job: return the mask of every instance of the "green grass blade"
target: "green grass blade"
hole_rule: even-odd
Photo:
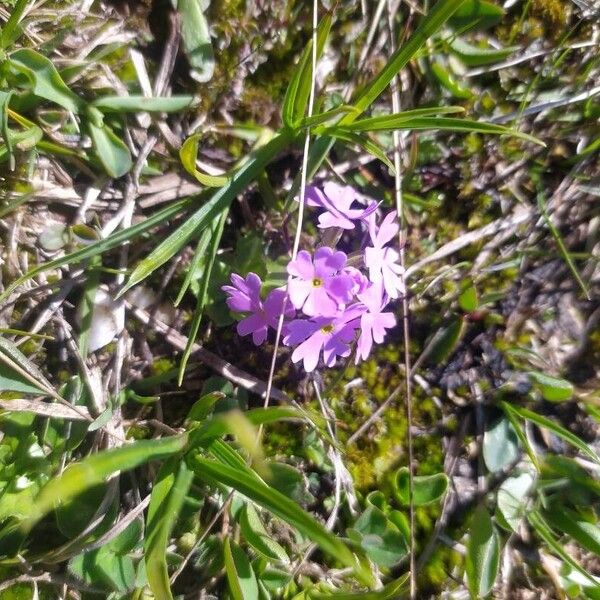
[[[29,530],[58,503],[64,504],[82,492],[105,481],[108,477],[116,473],[130,470],[148,462],[168,457],[183,450],[187,442],[187,434],[158,439],[138,441],[118,448],[92,455],[79,462],[73,463],[66,468],[61,475],[52,479],[43,487],[35,501],[27,510],[28,514],[22,526],[25,531]]]
[[[201,477],[211,483],[219,483],[233,488],[270,512],[285,521],[310,539],[346,566],[354,568],[357,564],[355,557],[343,542],[302,509],[291,499],[256,478],[255,474],[248,468],[233,468],[227,465],[203,458],[199,456],[194,456],[189,459],[190,467]]]
[[[378,159],[386,165],[390,170],[392,174],[395,173],[395,168],[392,162],[388,158],[382,148],[372,140],[357,133],[350,131],[338,129],[333,132],[328,132],[334,137],[350,144],[354,144],[360,146],[370,154]]]
[[[542,194],[538,194],[538,206],[543,218],[555,241],[568,267],[587,299],[587,300],[591,300],[590,292],[587,286],[583,280],[558,230],[548,215],[546,209]]]
[[[187,172],[199,181],[203,186],[219,188],[227,184],[231,180],[231,175],[227,175],[215,176],[204,173],[198,170],[196,166],[196,162],[198,151],[198,143],[203,134],[196,134],[187,138],[183,144],[179,152],[180,159]]]
[[[504,401],[502,404],[504,408],[524,419],[531,421],[540,427],[546,428],[579,450],[586,456],[598,464],[600,464],[600,457],[591,449],[589,445],[584,442],[578,437],[557,423],[528,409],[508,404]]]
[[[364,112],[373,102],[388,86],[392,80],[400,71],[415,55],[420,49],[442,26],[456,11],[465,0],[439,0],[434,6],[417,28],[407,42],[400,47],[390,58],[386,65],[376,78],[367,86],[352,103],[360,112]],[[354,121],[354,115],[348,115],[340,122],[344,124]]]
[[[120,295],[147,277],[171,258],[195,235],[202,231],[206,227],[224,211],[241,191],[262,172],[263,168],[293,139],[289,134],[282,133],[277,135],[269,142],[252,153],[250,158],[232,177],[228,184],[216,191],[208,201],[185,221],[179,228],[170,235],[149,255],[137,265],[124,288],[120,291]]]
[[[190,202],[189,198],[174,203],[152,215],[145,220],[126,229],[117,232],[104,239],[84,247],[74,252],[35,267],[11,283],[0,295],[0,301],[4,300],[20,285],[43,272],[61,267],[68,264],[75,264],[101,254],[122,244],[142,234],[179,213],[187,207]]]
[[[193,479],[193,473],[179,456],[173,456],[164,464],[159,472],[153,487],[146,523],[144,551],[146,570],[149,585],[156,600],[172,600],[166,557],[170,535]]]
[[[205,254],[211,239],[211,229],[206,229],[203,233],[198,242],[194,256],[186,274],[186,276],[174,303],[175,307],[179,305],[185,294],[195,277],[200,266],[200,263]]]
[[[208,296],[208,291],[214,263],[228,214],[228,208],[226,208],[211,228],[211,236],[199,290],[195,311],[192,319],[185,349],[184,350],[180,364],[178,380],[178,385],[181,385],[188,361],[198,334],[202,317]]]
[[[105,111],[110,111],[119,113],[126,112],[136,112],[140,111],[151,112],[178,112],[190,107],[194,100],[194,96],[186,95],[179,96],[159,97],[131,96],[105,96],[94,101],[92,105]]]
[[[468,133],[475,133],[499,135],[510,135],[539,145],[546,146],[541,140],[519,131],[494,124],[465,119],[461,119],[441,117],[417,117],[410,119],[404,119],[391,116],[387,118],[364,119],[339,128],[343,131],[363,132],[368,131],[411,130],[437,130]],[[333,126],[331,130],[326,132],[336,131],[337,127]]]

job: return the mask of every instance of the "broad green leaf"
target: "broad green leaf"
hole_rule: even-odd
[[[129,150],[123,141],[119,139],[109,126],[104,124],[100,127],[89,120],[88,126],[94,149],[98,156],[104,168],[110,177],[117,178],[126,174],[132,168],[132,160]]]
[[[534,479],[531,473],[526,471],[516,476],[507,478],[500,486],[497,493],[497,511],[500,515],[505,525],[509,527],[512,531],[517,532],[520,523],[525,514],[528,494],[534,483]]]
[[[353,528],[348,530],[349,538],[360,546],[371,560],[380,567],[390,568],[397,564],[408,553],[408,544],[406,538],[396,525],[386,517],[380,509],[373,505],[369,505],[354,524]]]
[[[531,371],[527,374],[539,388],[542,395],[545,400],[553,402],[558,402],[567,401],[571,399],[573,395],[573,385],[569,382],[563,379],[554,377],[541,372]]]
[[[413,502],[414,506],[422,506],[433,503],[438,500],[445,494],[448,484],[448,477],[443,473],[438,473],[433,475],[413,477]],[[398,470],[394,479],[396,496],[399,502],[404,506],[409,506],[409,475],[408,468],[403,467]]]
[[[12,53],[9,60],[11,66],[27,78],[31,86],[31,91],[36,95],[60,105],[75,114],[85,109],[85,102],[69,89],[62,79],[51,61],[47,58],[31,49],[25,48]]]
[[[374,117],[381,120],[374,123],[369,119],[358,120],[348,125],[333,126],[336,131],[365,131],[416,130],[432,130],[499,135],[510,135],[545,147],[542,141],[534,137],[516,130],[509,129],[501,125],[470,120],[445,117],[417,117],[410,119],[396,120],[392,118],[388,120],[378,117]],[[325,134],[331,134],[327,130]]]
[[[573,511],[555,504],[553,504],[548,510],[544,512],[544,517],[554,530],[562,534],[566,534],[570,536],[583,548],[599,556],[600,556],[600,528],[595,524],[585,520]]]
[[[504,10],[497,4],[484,0],[467,0],[454,14],[449,20],[449,24],[456,29],[464,32],[473,29],[483,29],[491,27],[499,23],[504,15]]]
[[[359,95],[352,103],[360,112],[364,112],[373,102],[388,86],[392,80],[426,43],[459,8],[466,0],[439,0],[433,7],[422,21],[409,39],[399,48],[392,55],[383,69]],[[355,116],[353,113],[343,118],[340,124],[346,125],[354,120]]]
[[[553,552],[557,554],[562,560],[585,577],[589,579],[594,586],[598,586],[594,577],[566,552],[562,545],[555,539],[550,528],[545,520],[537,510],[532,510],[527,513],[527,518],[529,522],[535,530],[538,535],[543,539]]]
[[[498,473],[517,461],[520,455],[517,435],[514,430],[508,418],[502,417],[485,430],[483,441],[483,457],[486,466],[491,473]]]
[[[145,220],[126,229],[120,230],[108,237],[76,251],[33,268],[24,275],[14,280],[0,295],[0,301],[4,300],[18,287],[25,282],[48,270],[56,269],[67,264],[75,264],[103,253],[113,248],[117,247],[175,216],[189,205],[190,199],[185,199],[171,204]]]
[[[501,405],[503,409],[517,415],[522,418],[531,421],[540,427],[544,427],[559,437],[566,441],[579,450],[586,456],[600,465],[600,458],[592,448],[578,437],[554,421],[525,408],[511,405],[503,401]]]
[[[423,355],[430,361],[437,364],[444,362],[454,351],[463,335],[465,330],[465,320],[460,316],[453,316],[449,323],[436,331],[424,350]]]
[[[500,553],[500,541],[489,514],[483,505],[479,505],[474,513],[470,529],[465,565],[468,585],[472,598],[486,598],[491,591],[498,573]]]
[[[41,490],[34,504],[29,507],[27,521],[24,525],[24,530],[29,530],[46,514],[57,504],[66,502],[88,488],[98,485],[115,473],[130,470],[148,462],[168,457],[183,450],[187,441],[187,434],[154,440],[143,440],[124,445],[118,448],[92,455],[78,462],[72,463],[57,477],[50,480]]]
[[[467,281],[462,289],[458,298],[458,303],[461,309],[466,312],[472,312],[478,309],[479,303],[477,292],[475,287],[471,281]]]
[[[291,128],[296,128],[305,115],[311,87],[312,75],[312,61],[313,41],[311,37],[302,54],[299,62],[295,69],[285,94],[282,110],[282,118],[285,125]],[[316,55],[318,60],[323,51],[325,43],[329,34],[332,22],[332,14],[328,12],[319,24],[317,31],[317,44]]]
[[[181,111],[190,106],[194,100],[194,96],[184,96],[153,97],[137,96],[104,96],[92,102],[91,105],[103,110],[104,112],[113,111],[118,113],[143,111],[148,112],[176,112]]]
[[[470,67],[474,67],[491,64],[506,59],[512,54],[520,50],[520,47],[516,46],[501,48],[476,46],[469,43],[458,37],[450,42],[450,50],[459,57],[464,64]]]
[[[197,301],[188,336],[186,345],[181,359],[179,371],[178,386],[182,383],[186,367],[198,334],[203,313],[208,297],[208,290],[215,259],[228,215],[228,209],[225,209],[216,221],[211,225],[210,230],[211,238],[205,255],[204,268],[200,283],[200,290],[197,297]]]
[[[213,391],[200,397],[200,399],[193,404],[186,418],[187,421],[204,421],[209,416],[213,409],[216,402],[221,399],[225,398],[225,394],[219,391]]]
[[[249,560],[243,550],[226,536],[224,544],[224,560],[226,573],[232,600],[259,600],[259,593],[257,580]]]
[[[239,523],[241,532],[244,540],[254,548],[258,552],[270,560],[285,563],[289,563],[289,558],[283,547],[269,536],[263,525],[255,508],[250,504],[246,503],[241,510],[239,517]]]
[[[186,139],[179,152],[180,159],[186,171],[194,177],[203,185],[210,187],[220,188],[227,184],[231,179],[232,173],[225,175],[216,176],[207,174],[199,171],[196,165],[196,161],[198,152],[198,143],[203,134],[194,134]]]
[[[153,487],[147,518],[144,545],[144,555],[148,582],[156,600],[172,600],[166,557],[171,532],[179,514],[193,478],[193,472],[189,470],[185,462],[178,456],[174,456],[165,462],[158,474]]]
[[[291,140],[289,135],[283,133],[275,136],[271,141],[252,152],[250,158],[232,177],[228,184],[216,191],[210,199],[206,202],[169,236],[148,256],[137,265],[120,295],[133,286],[143,280],[176,254],[193,236],[197,235],[224,211],[228,208],[231,202],[249,183],[255,179],[262,170]]]
[[[212,77],[214,72],[215,62],[209,27],[203,9],[205,4],[204,0],[177,0],[177,9],[181,16],[181,33],[184,51],[192,69],[190,74],[192,78],[201,83],[209,81]]]
[[[354,556],[341,540],[326,529],[310,515],[301,509],[296,503],[258,479],[255,473],[248,468],[234,468],[228,465],[203,458],[197,455],[189,458],[190,467],[201,477],[210,482],[222,484],[233,488],[254,502],[288,523],[346,566],[354,568],[356,564]]]

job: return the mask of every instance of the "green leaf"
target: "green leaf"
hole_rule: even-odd
[[[352,103],[360,112],[364,112],[373,102],[388,86],[392,80],[400,71],[416,54],[421,48],[459,8],[466,0],[439,0],[433,7],[419,25],[412,35],[388,60],[386,65],[379,74],[359,95]],[[354,113],[343,118],[340,124],[346,125],[354,119]]]
[[[229,211],[225,209],[217,220],[211,225],[210,232],[210,242],[205,255],[204,268],[200,283],[200,290],[197,297],[197,301],[188,336],[186,345],[181,359],[179,371],[178,386],[182,383],[186,367],[198,334],[203,313],[208,297],[208,290],[212,272],[217,252]]]
[[[334,131],[330,131],[329,134],[336,139],[342,140],[348,143],[360,146],[370,154],[375,157],[388,166],[388,167],[393,175],[395,172],[395,168],[393,164],[386,155],[384,150],[374,142],[368,138],[359,134],[344,130],[337,129]]]
[[[540,372],[531,371],[527,373],[530,378],[538,387],[544,399],[553,402],[558,402],[567,401],[571,399],[573,395],[573,387],[571,383],[563,379],[550,376]]]
[[[31,90],[35,95],[53,102],[76,114],[85,108],[85,102],[69,89],[62,79],[51,61],[47,58],[31,49],[20,49],[10,55],[9,62],[11,66],[27,78],[31,86]]]
[[[177,0],[177,9],[181,16],[181,33],[184,51],[192,69],[190,74],[192,78],[201,83],[209,81],[214,74],[215,60],[211,40],[209,26],[203,12],[204,0]]]
[[[19,286],[25,282],[48,270],[56,269],[67,264],[75,264],[117,247],[173,217],[183,210],[189,204],[189,198],[171,204],[145,220],[126,229],[117,232],[106,238],[66,255],[35,267],[22,276],[14,280],[0,295],[0,301],[4,300]]]
[[[41,394],[51,396],[57,399],[62,399],[54,390],[52,386],[34,363],[33,363],[9,340],[0,336],[0,390],[12,390],[27,393]]]
[[[247,503],[243,506],[239,516],[239,523],[241,532],[244,539],[258,552],[270,560],[285,563],[290,563],[289,558],[283,547],[269,536],[263,525],[257,512],[253,506]]]
[[[9,12],[9,18],[2,28],[0,34],[0,46],[2,49],[6,49],[12,46],[22,32],[22,27],[20,23],[24,13],[29,3],[29,0],[17,0],[13,7]]]
[[[448,477],[443,473],[438,473],[433,475],[413,477],[413,502],[414,506],[422,506],[433,503],[438,500],[445,494],[448,484]],[[395,486],[394,491],[399,502],[404,506],[409,506],[409,473],[408,468],[403,467],[398,470],[394,479]]]
[[[467,87],[460,84],[452,73],[441,64],[437,62],[431,63],[431,72],[439,84],[455,98],[462,99],[469,99],[473,97],[473,92]]]
[[[135,96],[105,96],[92,102],[91,105],[103,110],[121,113],[126,112],[136,112],[140,111],[151,112],[176,112],[181,111],[191,106],[194,100],[194,96],[183,95],[181,96],[155,97]]]
[[[544,511],[544,517],[549,524],[553,527],[555,531],[571,536],[582,548],[600,556],[600,528],[595,524],[584,520],[576,513],[557,504],[553,504],[548,511]]]
[[[497,493],[497,510],[504,522],[512,531],[517,532],[520,523],[525,514],[528,494],[533,485],[534,479],[531,473],[526,471],[516,476],[507,478],[500,486]]]
[[[282,110],[282,118],[285,125],[291,128],[296,128],[305,116],[306,109],[310,93],[312,77],[312,58],[313,40],[311,38],[305,48],[293,74],[285,94]],[[329,34],[332,22],[332,14],[328,12],[318,25],[317,34],[317,49],[316,54],[318,59],[323,51],[326,40]]]
[[[464,64],[470,67],[475,67],[492,64],[503,60],[507,58],[512,54],[520,50],[520,47],[514,46],[504,48],[486,47],[476,46],[468,43],[462,39],[457,37],[450,42],[450,48],[453,53],[459,57]]]
[[[337,131],[365,131],[416,130],[432,130],[500,135],[508,135],[540,145],[545,146],[544,142],[534,137],[519,131],[507,128],[501,125],[471,120],[445,117],[417,117],[410,119],[394,119],[392,114],[388,120],[378,117],[379,121],[372,123],[373,119],[365,119],[343,126],[332,126]]]
[[[94,149],[98,156],[104,168],[110,177],[117,178],[126,174],[132,168],[132,160],[129,150],[123,141],[118,138],[108,125],[104,124],[100,127],[95,124],[90,119],[88,126]]]
[[[203,135],[202,133],[189,136],[183,144],[179,152],[180,159],[183,166],[189,174],[196,178],[203,186],[220,188],[227,184],[231,180],[232,172],[226,175],[218,176],[209,175],[198,170],[196,164],[198,149],[198,144]]]
[[[81,461],[70,464],[59,476],[52,479],[42,488],[36,502],[27,510],[27,521],[22,527],[28,531],[38,521],[58,504],[67,502],[88,488],[98,485],[117,472],[127,471],[147,462],[168,457],[179,452],[185,447],[187,440],[187,435],[180,435],[154,440],[143,440],[128,444],[124,446],[89,456]]]
[[[499,23],[504,15],[504,10],[499,6],[491,2],[484,0],[467,0],[455,13],[449,21],[449,24],[456,29],[464,32],[473,29],[485,29],[493,26]]]
[[[461,290],[458,300],[459,305],[462,310],[469,313],[474,311],[478,309],[479,303],[478,298],[477,291],[474,285],[470,281],[466,281],[464,286]]]
[[[328,531],[310,515],[301,509],[296,503],[258,479],[255,473],[248,468],[235,468],[228,465],[209,460],[197,455],[189,458],[190,467],[201,477],[208,481],[232,487],[240,493],[288,523],[333,556],[343,564],[349,567],[356,567],[356,562],[354,556],[338,537]]]
[[[537,510],[533,510],[527,513],[528,522],[532,525],[536,532],[546,543],[551,549],[555,553],[566,563],[585,577],[596,587],[597,583],[594,577],[566,552],[562,546],[553,536],[550,528],[545,520]]]
[[[504,400],[501,404],[503,409],[519,416],[551,431],[556,435],[566,441],[579,450],[586,456],[598,464],[600,464],[600,458],[592,449],[589,445],[584,442],[578,437],[560,425],[551,420],[528,409],[508,404]]]
[[[278,134],[268,143],[251,153],[249,160],[234,174],[228,184],[218,190],[194,213],[175,231],[169,236],[148,256],[137,265],[120,295],[147,277],[177,253],[193,236],[197,235],[224,211],[228,208],[231,202],[249,183],[255,179],[262,170],[291,140],[287,134]]]
[[[491,519],[485,507],[480,504],[476,509],[471,524],[466,556],[465,565],[469,590],[473,598],[485,598],[491,591],[498,573],[500,553],[500,541]]]
[[[373,505],[369,505],[355,523],[353,528],[348,531],[349,537],[362,548],[370,559],[380,567],[393,567],[408,553],[408,544],[406,538],[397,526],[391,521],[386,516],[380,509]]]
[[[240,547],[230,541],[229,537],[226,537],[224,544],[224,560],[226,573],[232,600],[259,600],[259,592],[256,577],[248,558]]]
[[[325,600],[332,597],[335,600],[396,600],[405,596],[408,586],[409,573],[398,578],[383,586],[380,590],[365,592],[334,592],[322,593],[318,591],[308,590],[308,597],[312,600]]]
[[[439,364],[443,362],[453,353],[464,333],[465,327],[465,322],[463,316],[453,316],[447,325],[437,330],[423,351],[423,355],[430,361],[434,363]]]
[[[189,470],[185,462],[178,456],[172,456],[162,467],[157,476],[152,492],[151,499],[148,511],[144,545],[144,554],[148,583],[156,600],[172,600],[166,557],[171,532],[180,512],[193,478],[193,472]]]
[[[491,473],[498,473],[517,461],[520,455],[517,434],[507,418],[503,417],[496,421],[493,425],[485,430],[483,441],[483,457],[486,466]]]

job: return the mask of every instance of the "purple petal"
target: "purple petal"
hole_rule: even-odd
[[[306,372],[312,372],[317,366],[321,349],[326,338],[326,334],[322,333],[321,331],[317,331],[305,341],[296,348],[292,354],[292,361],[297,362],[303,359],[304,368]]]
[[[345,274],[341,274],[330,278],[325,281],[325,287],[328,294],[340,304],[345,304],[351,301],[353,295],[352,291],[355,285],[355,280],[350,276]]]
[[[393,212],[390,212],[383,220],[378,230],[376,237],[373,241],[375,246],[381,248],[393,238],[398,233],[399,227],[398,223],[395,220],[397,215]]]
[[[301,309],[307,298],[314,288],[312,281],[313,280],[293,279],[289,281],[288,288],[288,292],[290,300],[293,306],[298,309]]]
[[[265,324],[265,326],[257,329],[253,332],[252,337],[253,343],[257,346],[261,345],[265,341],[267,337],[268,328]]]
[[[305,196],[305,201],[308,206],[319,207],[324,207],[326,201],[324,194],[320,189],[315,186],[311,184],[306,187]]]
[[[246,317],[240,321],[237,325],[237,333],[241,336],[245,336],[250,334],[257,330],[266,326],[265,319],[259,314],[253,314]]]
[[[295,319],[287,324],[287,330],[283,340],[284,344],[288,346],[294,346],[304,341],[316,332],[321,326],[317,323],[304,319]]]
[[[342,186],[334,182],[325,182],[323,189],[325,194],[331,201],[335,207],[339,212],[344,213],[349,210],[352,203],[356,197],[356,192],[351,186]]]
[[[296,260],[288,262],[287,270],[290,275],[300,277],[303,279],[311,279],[314,277],[315,269],[314,269],[311,255],[306,251],[303,250],[298,253]]]
[[[354,229],[355,225],[351,220],[340,214],[338,215],[334,214],[331,212],[324,212],[319,216],[318,223],[318,227],[323,229],[326,228],[337,227],[349,230]]]
[[[329,295],[324,287],[313,287],[308,296],[302,308],[304,313],[309,316],[334,316],[338,310],[338,303]]]
[[[346,263],[347,259],[347,255],[339,250],[335,252],[330,248],[325,246],[317,249],[315,253],[315,272],[318,277],[325,278],[338,272]]]

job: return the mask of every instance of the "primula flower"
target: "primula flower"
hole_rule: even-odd
[[[300,319],[293,320],[289,323],[287,333],[284,339],[284,343],[289,346],[299,344],[292,353],[292,362],[298,362],[302,360],[305,371],[310,372],[316,368],[322,351],[325,365],[329,367],[335,366],[337,356],[346,357],[351,353],[350,344],[355,336],[355,331],[359,324],[359,318],[363,309],[357,306],[353,309],[342,311],[333,317],[316,317],[310,320]]]
[[[276,289],[271,291],[263,302],[260,296],[260,291],[262,283],[259,277],[255,273],[249,272],[245,279],[236,274],[231,275],[232,287],[228,285],[221,287],[229,296],[226,302],[231,310],[237,312],[248,312],[252,313],[237,323],[237,333],[241,336],[252,335],[252,339],[255,345],[261,345],[266,339],[269,326],[276,330],[283,308],[285,293],[284,289]],[[292,306],[288,305],[285,311],[285,317],[290,318],[296,314]]]
[[[318,228],[338,227],[344,229],[355,229],[354,221],[365,219],[377,210],[377,202],[371,200],[366,208],[354,209],[350,207],[361,197],[354,188],[347,186],[342,186],[333,182],[326,182],[322,190],[313,185],[309,185],[306,190],[306,202],[309,206],[325,208],[325,212],[318,216]]]
[[[339,307],[344,305],[352,299],[352,289],[354,285],[354,281],[351,276],[339,271],[346,265],[347,255],[340,251],[335,251],[328,247],[321,247],[315,252],[314,261],[309,253],[305,251],[299,251],[296,260],[290,262],[287,267],[288,273],[293,276],[288,285],[289,297],[294,307],[302,310],[307,316],[331,316],[337,313]]]
[[[358,294],[358,298],[363,304],[367,310],[360,315],[360,327],[361,333],[357,343],[356,363],[367,358],[370,353],[373,342],[378,343],[382,343],[386,333],[386,329],[390,329],[396,325],[396,319],[392,312],[382,312],[387,303],[387,298],[384,296],[382,283],[372,285],[362,293]]]
[[[369,278],[374,283],[383,282],[384,289],[390,298],[398,298],[399,294],[404,292],[403,276],[403,268],[398,264],[399,254],[396,250],[384,246],[398,233],[399,227],[395,219],[395,213],[391,212],[386,216],[378,229],[375,224],[375,220],[371,219],[369,225],[369,232],[373,246],[365,247],[364,262],[369,271]]]

